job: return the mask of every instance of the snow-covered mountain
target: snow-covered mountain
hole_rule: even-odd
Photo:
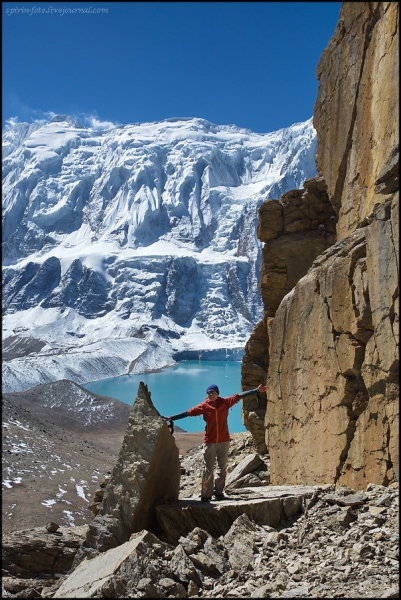
[[[200,118],[178,119],[113,127],[107,131],[86,128],[68,116],[57,116],[47,123],[17,124],[3,131],[3,391],[20,391],[41,383],[67,378],[79,383],[168,366],[182,358],[240,359],[249,334],[263,313],[258,287],[261,245],[256,237],[257,209],[263,201],[302,186],[305,179],[315,175],[316,136],[311,119],[273,133],[259,134],[233,126],[216,126]]]

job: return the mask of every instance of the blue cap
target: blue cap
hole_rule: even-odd
[[[216,384],[213,384],[209,385],[206,391],[207,394],[210,391],[216,391],[218,395],[219,393],[219,389],[217,385]]]

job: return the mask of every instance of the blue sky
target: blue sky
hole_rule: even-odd
[[[271,132],[312,117],[318,86],[315,71],[321,55],[333,34],[339,17],[341,2],[82,2],[31,3],[27,2],[3,2],[2,7],[2,94],[3,123],[12,118],[30,122],[51,117],[51,113],[68,114],[80,119],[83,123],[106,127],[108,123],[120,124],[157,121],[174,117],[200,117],[218,125],[233,124],[261,133]]]

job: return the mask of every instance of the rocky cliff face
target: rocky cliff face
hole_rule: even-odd
[[[309,190],[286,193],[276,202],[264,202],[259,211],[259,237],[264,243],[261,285],[265,314],[247,344],[242,367],[242,384],[245,389],[257,382],[251,379],[267,374],[269,401],[266,409],[244,403],[244,419],[260,451],[270,449],[271,484],[322,483],[346,484],[360,490],[369,482],[387,485],[398,476],[399,453],[398,448],[398,159],[398,3],[349,3],[342,6],[338,27],[318,66],[319,90],[313,122],[318,136],[317,164],[320,174],[313,186],[319,189],[319,200],[313,202],[311,211],[307,201]],[[283,217],[288,194],[297,198],[300,210],[293,216]]]
[[[318,136],[317,168],[324,174],[330,199],[339,217],[336,236],[339,240],[351,234],[362,220],[372,213],[377,203],[383,202],[382,194],[386,195],[398,189],[398,174],[389,187],[385,185],[386,178],[394,175],[398,155],[399,91],[399,41],[398,4],[391,2],[344,2],[336,32],[322,56],[317,69],[319,89],[314,115],[314,124]],[[386,164],[388,159],[392,164],[391,169]]]
[[[277,310],[283,297],[291,290],[299,279],[305,275],[313,260],[334,243],[336,216],[327,194],[325,182],[321,176],[304,181],[304,190],[294,190],[282,195],[279,200],[269,200],[259,208],[258,238],[263,242],[261,275],[260,286],[264,308],[264,319],[255,329],[251,338],[246,347],[241,370],[244,390],[254,388],[266,379],[269,366],[269,360],[267,327]],[[265,397],[245,399],[243,413],[245,425],[253,434],[259,451],[266,451],[264,436],[264,418],[266,410],[266,395]]]

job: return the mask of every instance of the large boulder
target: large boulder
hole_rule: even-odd
[[[71,527],[61,527],[56,526],[52,528],[40,527],[10,532],[2,538],[2,576],[12,576],[27,579],[25,578],[53,577],[57,574],[65,574],[71,569],[76,552],[85,538],[87,526]]]
[[[155,514],[155,506],[178,500],[180,477],[180,465],[178,449],[167,426],[153,405],[147,386],[140,382],[136,399],[132,408],[119,456],[105,489],[101,506],[99,512],[89,526],[86,539],[74,562],[75,567],[85,556],[92,557],[128,541],[132,533],[145,529],[157,535],[159,530]]]
[[[201,528],[217,539],[227,533],[236,519],[241,515],[246,515],[251,520],[260,525],[277,526],[281,519],[288,520],[300,514],[306,501],[322,489],[331,489],[331,485],[309,486],[301,485],[297,486],[276,486],[242,487],[237,490],[230,487],[229,494],[225,500],[205,503],[198,500],[188,499],[182,499],[176,502],[156,507],[156,514],[163,532],[163,540],[175,546],[181,537],[185,537],[196,527]]]
[[[52,597],[59,598],[79,598],[102,597],[106,598],[125,597],[136,597],[138,584],[142,580],[146,580],[147,591],[154,593],[146,597],[164,597],[160,595],[153,595],[157,590],[155,584],[162,578],[161,563],[158,556],[165,554],[170,548],[147,530],[132,536],[132,539],[119,546],[99,555],[91,560],[84,560],[63,582]]]

